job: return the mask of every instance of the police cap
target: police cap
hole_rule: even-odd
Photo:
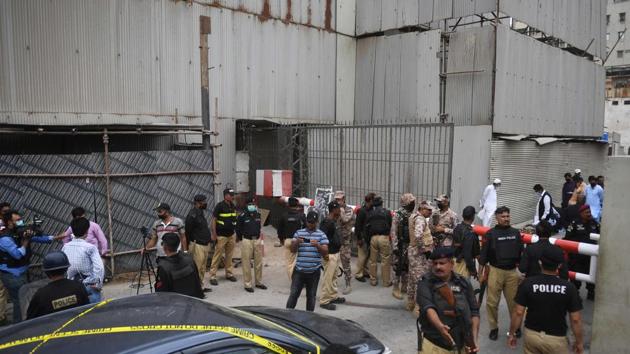
[[[548,267],[556,267],[560,265],[564,260],[564,253],[559,247],[555,246],[553,247],[548,247],[544,249],[542,254],[540,260],[542,264]]]
[[[430,259],[433,260],[444,258],[449,258],[449,259],[453,258],[454,255],[453,248],[449,247],[437,247],[431,254]]]
[[[66,269],[69,268],[70,264],[66,254],[60,251],[56,251],[48,253],[45,257],[43,261],[42,268],[44,272]]]
[[[308,223],[315,223],[318,221],[319,217],[319,215],[317,211],[312,210],[310,211],[309,211],[306,217],[307,224]]]

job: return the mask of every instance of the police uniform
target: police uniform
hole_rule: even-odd
[[[84,286],[79,282],[68,279],[59,279],[51,282],[38,290],[30,301],[27,312],[27,320],[48,314],[80,306],[89,304],[89,300],[87,292]]]
[[[364,278],[369,276],[368,266],[370,243],[365,230],[367,214],[373,208],[363,205],[358,211],[355,224],[355,233],[357,240],[361,240],[363,243],[360,247],[358,244],[358,255],[356,265],[355,279],[365,282]]]
[[[155,286],[156,292],[173,292],[194,297],[200,298],[204,297],[202,290],[201,283],[199,279],[198,271],[193,259],[189,254],[180,251],[170,256],[163,257],[158,264],[158,275]]]
[[[427,256],[434,248],[433,239],[430,230],[428,220],[417,211],[410,218],[410,230],[414,230],[410,236],[410,240],[407,253],[409,264],[409,270],[407,288],[407,310],[412,311],[417,306],[416,301],[416,295],[417,283],[423,276],[429,272],[430,268],[430,263]]]
[[[306,221],[303,209],[303,207],[297,205],[294,207],[290,207],[286,214],[281,219],[278,226],[278,236],[281,242],[284,246],[284,253],[288,277],[291,280],[296,261],[296,253],[291,252],[290,247],[294,236],[297,231],[306,227]]]
[[[521,258],[523,246],[519,230],[511,227],[504,227],[497,225],[486,233],[486,238],[482,248],[479,262],[482,267],[489,263],[489,271],[487,287],[487,299],[486,303],[488,316],[489,327],[492,332],[498,328],[498,309],[500,298],[502,291],[508,305],[509,313],[512,313],[515,305],[514,300],[518,287],[520,276],[516,268]]]
[[[389,237],[392,221],[392,217],[390,211],[382,207],[382,202],[375,201],[375,205],[368,213],[366,217],[366,234],[370,242],[369,272],[371,285],[376,286],[378,283],[377,277],[378,259],[380,257],[382,264],[381,274],[384,288],[391,286],[391,258],[392,250]]]
[[[453,231],[453,242],[455,261],[456,261],[454,271],[463,276],[469,279],[472,276],[477,276],[475,261],[479,255],[480,251],[479,239],[472,229],[472,225],[464,223],[459,223]]]
[[[527,278],[520,284],[515,300],[517,304],[527,308],[524,335],[524,350],[525,354],[534,353],[549,353],[560,354],[569,353],[566,335],[567,330],[566,317],[567,313],[572,313],[582,310],[582,305],[575,286],[568,281],[555,275],[539,274]],[[555,250],[546,248],[542,257],[556,258],[551,263],[558,264],[563,261],[562,252],[559,248]]]
[[[542,238],[535,243],[528,245],[525,249],[522,255],[521,261],[519,264],[519,271],[527,277],[535,276],[541,274],[541,268],[538,262],[545,251],[550,248],[560,248],[550,243],[548,239]],[[559,276],[563,279],[568,279],[568,267],[567,263],[563,258],[561,267],[559,269]]]
[[[241,256],[243,272],[244,285],[245,289],[251,292],[253,290],[251,268],[250,260],[253,255],[254,261],[255,285],[259,288],[266,288],[262,283],[262,253],[260,236],[261,234],[261,214],[257,211],[246,210],[240,214],[237,220],[236,234],[241,243]]]
[[[450,278],[446,283],[432,273],[425,275],[417,285],[416,301],[419,305],[421,313],[419,320],[423,331],[422,349],[421,353],[441,354],[446,353],[465,353],[465,339],[468,335],[472,339],[472,317],[479,317],[479,307],[474,295],[473,288],[469,281],[457,273],[452,272]],[[433,309],[437,314],[441,322],[450,327],[449,333],[455,342],[455,347],[446,341],[429,320],[427,315],[428,309]],[[432,259],[447,258],[451,259],[453,255],[451,248],[442,247],[435,250],[431,257]],[[454,307],[448,304],[447,300],[441,295],[439,289],[443,286],[449,286],[456,303]]]
[[[221,259],[222,253],[225,252],[225,262],[226,278],[235,281],[233,274],[232,260],[232,256],[235,245],[235,230],[237,214],[233,203],[224,200],[218,203],[214,209],[213,214],[216,224],[217,241],[215,245],[211,264],[210,277],[211,282],[216,283],[216,275]]]
[[[321,280],[320,299],[320,306],[330,310],[336,307],[328,305],[337,303],[339,298],[338,293],[337,273],[340,256],[340,252],[342,244],[341,234],[338,223],[326,216],[321,222],[319,228],[326,236],[329,242],[328,247],[328,254],[323,259],[323,272]],[[337,201],[332,202],[338,207]]]
[[[572,221],[567,228],[566,234],[564,238],[566,240],[585,243],[596,244],[597,242],[590,239],[590,233],[599,233],[600,226],[596,221],[592,220],[585,222],[578,216],[578,219]],[[569,270],[580,273],[589,274],[590,272],[590,256],[570,253],[568,262]],[[593,300],[595,288],[595,284],[587,283],[586,287],[588,291],[588,298]],[[581,281],[573,281],[573,283],[579,291],[581,285]],[[584,205],[580,208],[588,208],[588,205]]]

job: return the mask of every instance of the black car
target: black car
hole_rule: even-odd
[[[320,353],[331,344],[343,344],[357,353],[377,354],[390,352],[384,345],[354,322],[309,312],[262,307],[250,307],[228,308],[208,303],[198,299],[172,293],[156,293],[105,301],[43,316],[8,327],[0,331],[0,353],[28,353],[35,349],[35,353],[186,353],[249,353]]]

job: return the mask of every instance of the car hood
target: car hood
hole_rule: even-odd
[[[359,353],[380,353],[385,351],[385,347],[379,340],[352,321],[306,311],[281,309],[277,308],[257,306],[236,307],[236,308],[293,329],[308,338],[320,343],[324,348],[329,344],[341,344],[349,347]]]

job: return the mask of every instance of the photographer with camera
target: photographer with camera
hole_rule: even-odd
[[[13,304],[13,323],[21,322],[21,313],[19,297],[19,291],[21,287],[27,283],[27,272],[32,251],[30,246],[32,242],[39,243],[50,243],[54,240],[63,238],[63,234],[55,236],[42,235],[40,227],[41,221],[36,216],[32,225],[25,225],[24,221],[20,213],[14,210],[10,210],[2,216],[5,227],[0,234],[0,278],[4,286],[8,291]]]

